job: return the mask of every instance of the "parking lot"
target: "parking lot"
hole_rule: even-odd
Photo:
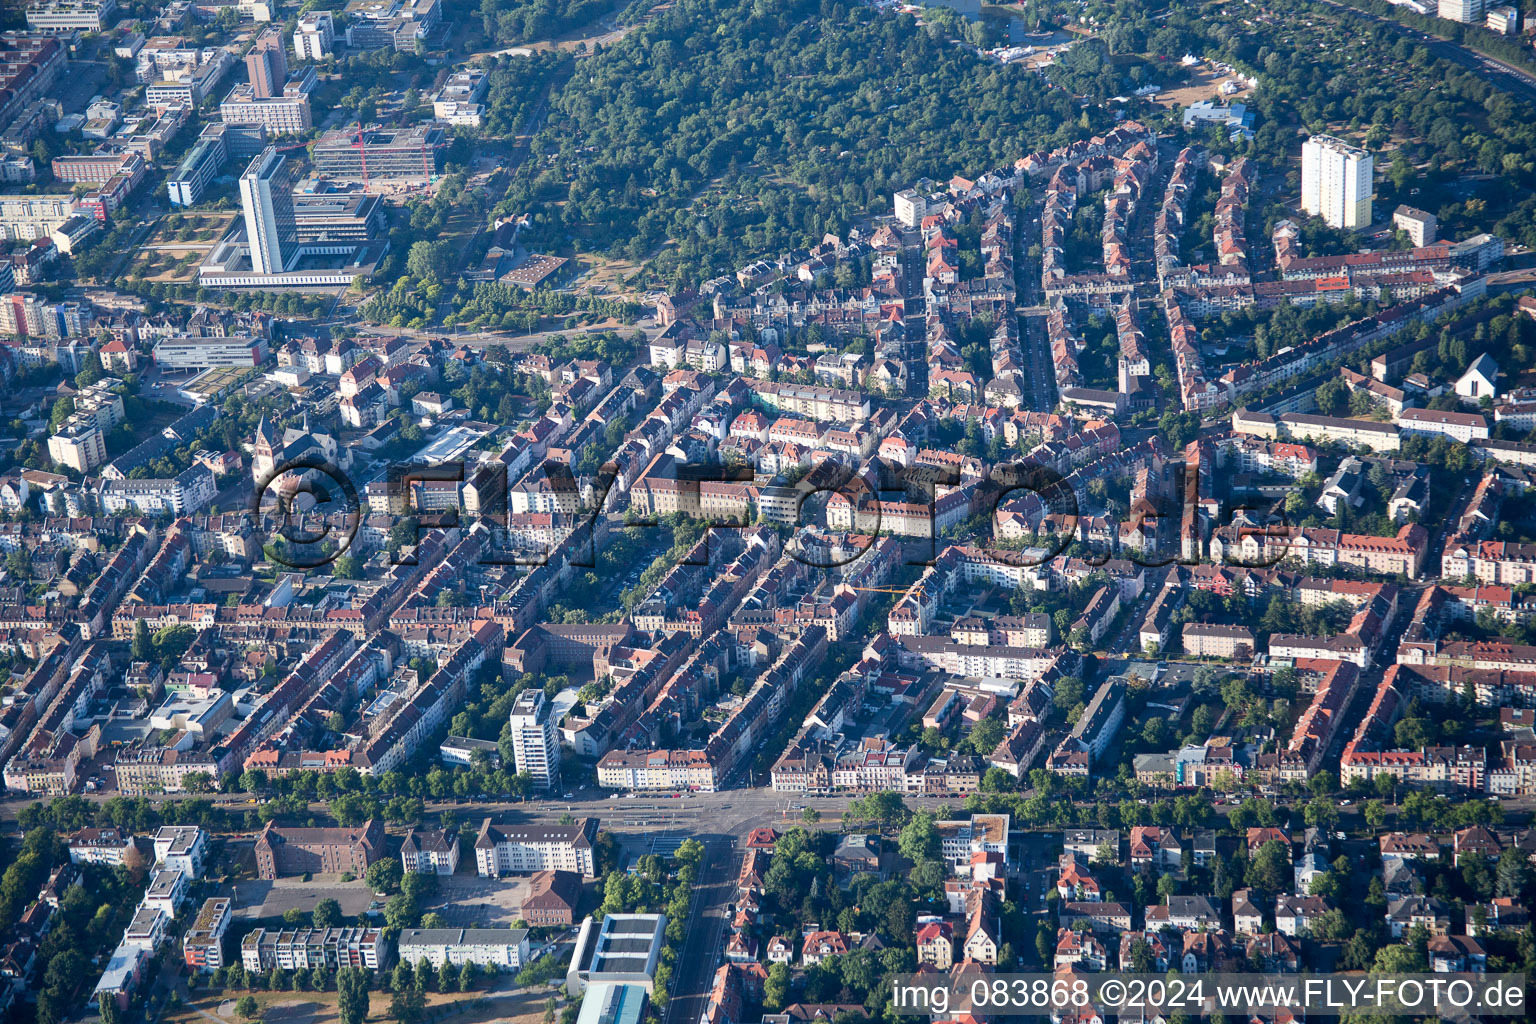
[[[434,911],[442,916],[447,925],[459,927],[510,926],[518,917],[518,911],[528,891],[528,879],[519,877],[492,879],[470,874],[458,874],[439,878],[438,893],[423,906],[423,911]]]
[[[273,880],[245,880],[234,884],[235,914],[246,919],[280,918],[287,910],[296,909],[308,914],[320,900],[329,897],[337,900],[344,918],[354,918],[366,911],[375,897],[362,880],[344,883],[336,876],[322,875],[307,883],[295,877]]]

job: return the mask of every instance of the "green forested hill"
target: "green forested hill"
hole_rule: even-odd
[[[656,264],[664,279],[695,280],[730,269],[746,257],[843,228],[846,216],[889,203],[889,193],[924,175],[976,174],[1038,148],[1080,137],[1089,126],[1077,101],[1022,67],[1003,67],[930,33],[908,16],[888,16],[858,5],[806,0],[680,0],[605,52],[579,62],[575,74],[551,104],[550,115],[502,210],[531,213],[535,237],[556,245],[572,232],[587,246],[639,258],[674,240]]]

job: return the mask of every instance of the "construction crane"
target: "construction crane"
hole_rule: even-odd
[[[863,592],[874,592],[898,594],[903,594],[907,593],[908,588],[867,587],[854,586],[844,584],[851,590]]]

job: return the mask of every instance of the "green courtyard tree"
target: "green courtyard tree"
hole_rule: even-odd
[[[312,925],[317,928],[328,928],[340,926],[342,918],[341,907],[336,899],[328,897],[317,902],[312,912]]]
[[[338,1012],[340,1024],[363,1024],[369,1012],[370,997],[368,976],[361,968],[347,967],[337,972]]]

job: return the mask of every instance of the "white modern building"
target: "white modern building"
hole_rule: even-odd
[[[667,918],[659,914],[609,914],[599,923],[589,916],[582,923],[566,978],[567,991],[574,997],[582,993],[588,985],[607,983],[640,985],[649,993],[664,941]]]
[[[189,887],[189,878],[179,870],[163,868],[153,872],[144,896],[139,907],[157,909],[173,920],[182,903],[187,899]]]
[[[207,847],[206,834],[199,826],[162,826],[155,835],[154,844],[156,866],[181,872],[188,878],[201,878]]]
[[[1488,0],[1438,0],[1438,17],[1466,24],[1477,24],[1483,22]]]
[[[296,26],[293,37],[294,52],[298,60],[321,61],[333,53],[335,34],[333,13],[327,11],[311,11],[300,18]]]
[[[1331,226],[1339,228],[1362,228],[1372,222],[1373,158],[1367,151],[1331,136],[1318,135],[1312,137],[1304,144],[1302,156],[1302,209],[1309,214],[1321,217]]]
[[[116,17],[117,7],[115,0],[36,0],[27,5],[26,18],[28,28],[33,31],[47,33],[98,32],[112,24]]]
[[[356,927],[341,928],[255,929],[241,939],[241,961],[247,972],[262,973],[276,969],[290,970],[319,967],[333,968],[347,966],[376,971],[389,960],[389,941],[380,929]]]
[[[278,274],[287,270],[286,259],[292,249],[296,236],[290,176],[286,169],[286,158],[269,145],[263,153],[254,158],[239,180],[241,198],[251,263],[254,270],[262,274]]]
[[[324,288],[350,285],[357,278],[371,277],[388,244],[386,240],[358,242],[350,239],[300,241],[298,236],[292,180],[284,156],[269,146],[253,159],[239,179],[243,219],[215,245],[199,269],[199,283],[206,287],[235,288]]]
[[[158,906],[152,906],[146,902],[138,907],[125,930],[120,945],[139,948],[149,952],[157,950],[167,941],[173,918],[171,913]]]
[[[446,963],[456,967],[471,962],[484,969],[501,972],[517,971],[529,959],[528,929],[464,928],[409,928],[401,931],[397,941],[397,950],[401,961],[414,964],[425,958],[436,969]]]
[[[1503,35],[1517,35],[1520,28],[1520,16],[1518,10],[1512,6],[1502,6],[1487,9],[1485,24],[1488,30]]]
[[[529,774],[536,788],[547,791],[558,791],[560,784],[560,742],[553,708],[541,688],[528,688],[519,695],[510,714],[511,737],[516,772]]]
[[[893,211],[896,218],[906,228],[916,228],[927,214],[926,198],[914,188],[895,193],[893,200]]]
[[[300,134],[313,126],[309,94],[301,89],[291,88],[280,95],[264,98],[255,96],[250,85],[243,83],[235,85],[219,107],[224,123],[238,125],[260,125],[273,135],[287,135]]]
[[[445,83],[433,100],[435,118],[453,124],[479,127],[482,121],[483,111],[482,100],[488,88],[490,74],[483,69],[471,68],[454,74]]]

